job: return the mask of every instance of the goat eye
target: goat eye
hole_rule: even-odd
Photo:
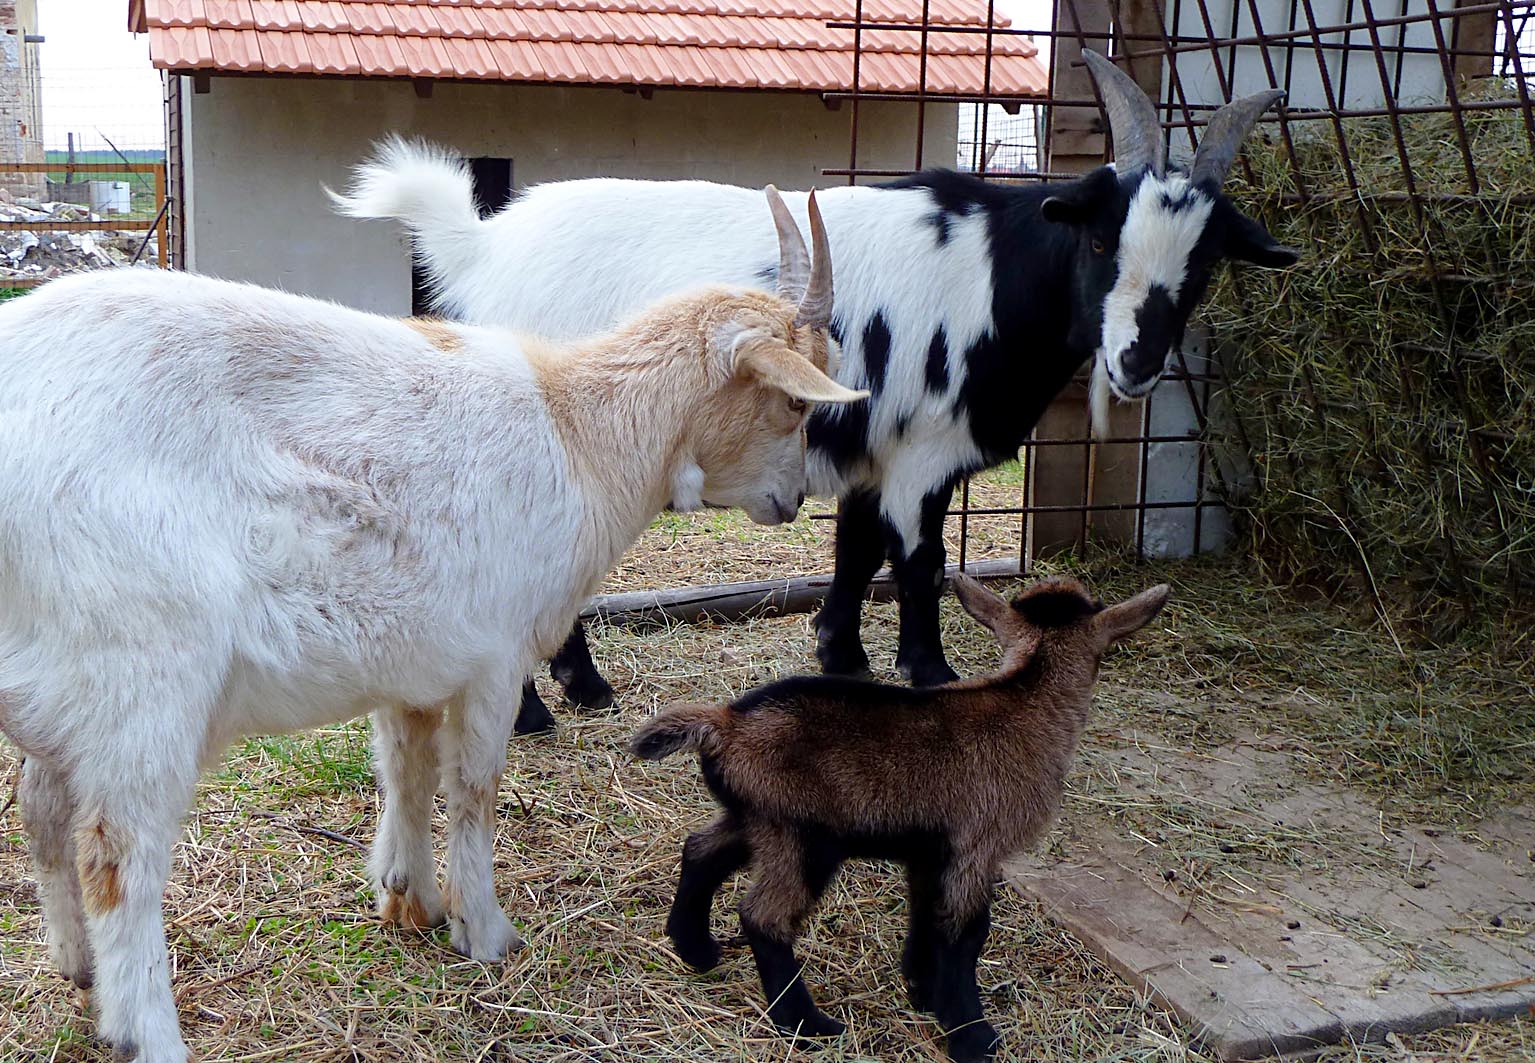
[[[1101,255],[1105,253],[1106,249],[1105,243],[1099,238],[1093,237],[1090,242],[1091,250],[1096,254]]]
[[[805,412],[808,407],[808,403],[803,399],[791,397],[789,400],[789,408],[791,412],[797,415]]]

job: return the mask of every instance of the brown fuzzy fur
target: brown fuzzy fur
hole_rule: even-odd
[[[1169,596],[1165,584],[1105,609],[1075,579],[1046,580],[1027,588],[1011,605],[963,575],[954,587],[967,612],[992,629],[1003,649],[1002,664],[990,674],[921,691],[845,680],[800,677],[771,684],[724,705],[681,705],[664,711],[639,730],[630,746],[637,755],[655,760],[687,747],[698,751],[708,785],[728,811],[688,841],[678,899],[668,928],[684,956],[711,958],[696,936],[702,868],[730,849],[749,855],[755,882],[741,908],[743,928],[790,947],[837,865],[849,855],[882,855],[905,862],[919,875],[930,875],[937,897],[922,933],[945,942],[971,941],[978,952],[996,876],[1003,860],[1037,840],[1056,815],[1064,780],[1086,721],[1100,659],[1110,645],[1152,620]],[[806,994],[809,1011],[774,1017],[784,1025],[823,1020]],[[979,1033],[953,1051],[957,1058],[985,1058]]]

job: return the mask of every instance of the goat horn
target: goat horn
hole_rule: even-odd
[[[1113,138],[1116,166],[1123,171],[1145,166],[1156,176],[1164,176],[1166,169],[1167,153],[1160,122],[1153,102],[1133,79],[1105,57],[1084,47],[1082,57],[1105,105]]]
[[[806,292],[810,279],[810,258],[799,229],[776,187],[770,184],[764,188],[773,217],[779,243],[779,262],[777,293],[783,300],[798,304]]]
[[[1217,187],[1223,184],[1246,136],[1262,114],[1287,94],[1283,90],[1271,89],[1226,104],[1211,117],[1200,140],[1190,172],[1190,181],[1197,184],[1207,182]]]
[[[813,258],[807,287],[799,303],[795,321],[795,325],[824,329],[830,329],[833,304],[833,277],[829,242],[813,189],[808,198],[808,213],[813,251]]]

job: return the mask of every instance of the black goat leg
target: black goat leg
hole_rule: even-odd
[[[749,861],[751,854],[750,846],[729,815],[721,817],[709,826],[690,835],[684,845],[678,887],[666,926],[666,931],[678,956],[698,971],[709,970],[718,963],[721,949],[710,933],[710,909],[715,895],[722,884]]]
[[[751,948],[768,1003],[769,1016],[780,1030],[796,1038],[824,1038],[837,1036],[845,1032],[845,1024],[821,1012],[811,996],[801,976],[801,965],[794,955],[791,941],[783,941],[755,925],[743,915],[742,928]]]
[[[606,709],[614,702],[614,690],[597,670],[591,656],[583,624],[578,621],[565,642],[550,661],[551,676],[562,685],[567,701],[576,706],[589,709]]]
[[[919,1011],[932,1012],[939,938],[937,908],[941,887],[941,865],[926,861],[914,861],[907,869],[909,897],[909,928],[902,956],[901,968],[912,1006]]]
[[[528,677],[524,682],[519,710],[514,726],[514,733],[521,735],[535,734],[551,731],[556,727],[554,718],[538,693],[532,678]]]
[[[989,901],[963,925],[957,934],[941,942],[937,949],[936,975],[933,997],[933,1010],[947,1036],[948,1053],[955,1063],[981,1063],[994,1057],[999,1039],[995,1028],[983,1018],[976,978],[976,965],[990,925],[990,906]]]
[[[952,487],[944,486],[921,501],[918,543],[907,552],[902,537],[895,528],[887,525],[893,578],[897,586],[900,624],[897,667],[916,687],[936,686],[953,681],[959,677],[946,661],[939,628],[939,603],[943,589],[946,556],[943,541],[943,523],[952,495]]]
[[[817,633],[817,657],[825,674],[871,678],[868,658],[860,638],[861,606],[869,582],[878,570],[885,557],[885,540],[880,528],[878,495],[867,492],[857,492],[840,499],[836,527],[834,576],[825,601],[814,622]]]

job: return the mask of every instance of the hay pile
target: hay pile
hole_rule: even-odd
[[[1361,195],[1352,195],[1340,145],[1330,122],[1297,123],[1293,160],[1277,136],[1248,150],[1254,179],[1234,197],[1305,258],[1293,271],[1228,271],[1212,301],[1212,323],[1221,336],[1234,418],[1224,442],[1251,464],[1252,478],[1226,484],[1233,508],[1246,516],[1257,553],[1289,578],[1333,585],[1346,575],[1358,591],[1434,624],[1479,613],[1508,614],[1535,606],[1535,263],[1535,152],[1518,109],[1468,111],[1463,119],[1479,186],[1473,187],[1451,115],[1413,115],[1402,118],[1403,137],[1419,194],[1462,197],[1425,202],[1421,218],[1413,207],[1389,119],[1347,119],[1342,126]]]

